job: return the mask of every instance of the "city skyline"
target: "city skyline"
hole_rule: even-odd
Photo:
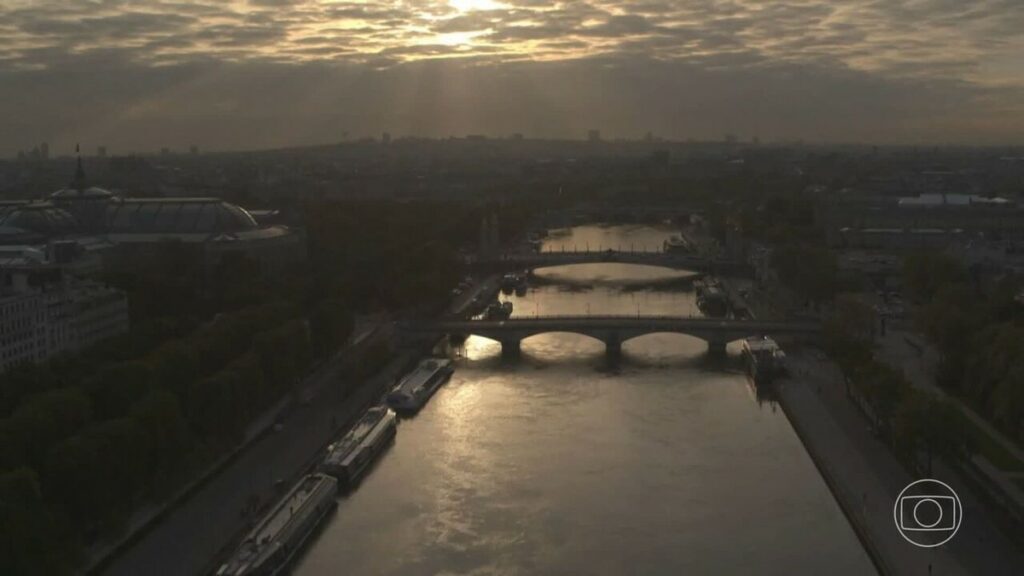
[[[253,1],[245,2],[9,2],[0,8],[0,39],[10,48],[0,62],[0,97],[9,113],[0,122],[0,151],[5,157],[45,141],[59,154],[80,141],[109,146],[112,151],[183,149],[194,143],[204,150],[268,148],[342,141],[346,134],[439,137],[474,133],[581,139],[594,127],[608,138],[639,138],[649,131],[670,139],[721,139],[726,132],[769,140],[890,144],[1016,144],[1024,130],[1024,65],[1017,56],[1024,50],[1024,5],[1013,2],[829,2],[814,0],[787,3],[744,1],[659,2],[482,0],[391,2]]]

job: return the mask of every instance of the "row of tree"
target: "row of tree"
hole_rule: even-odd
[[[133,326],[131,333],[103,343],[85,353],[36,366],[24,366],[0,376],[0,565],[4,574],[64,573],[76,566],[83,545],[115,530],[141,502],[159,500],[187,482],[238,441],[251,420],[289,392],[317,359],[329,356],[349,337],[356,312],[384,310],[427,311],[444,303],[462,273],[456,246],[473,245],[482,216],[496,207],[469,207],[454,203],[324,202],[306,206],[309,261],[283,276],[266,278],[250,263],[231,259],[212,275],[203,274],[188,246],[166,245],[164,257],[113,272],[107,280],[128,292]],[[503,237],[509,237],[539,205],[526,201],[501,208]],[[360,366],[361,376],[387,360],[388,350],[373,346]]]
[[[934,457],[941,456],[956,461],[968,456],[973,451],[963,418],[955,406],[932,394],[913,388],[902,372],[875,358],[872,341],[874,312],[868,304],[852,295],[842,294],[836,297],[832,315],[826,322],[824,344],[829,355],[836,361],[843,373],[849,395],[858,401],[872,420],[880,437],[888,443],[902,460],[916,470],[930,474]]]
[[[1009,436],[1024,444],[1024,314],[1024,307],[1018,299],[1024,283],[1020,277],[1005,275],[992,279],[983,274],[973,273],[954,258],[940,253],[921,253],[908,258],[906,262],[905,279],[910,294],[920,305],[916,320],[924,333],[940,354],[938,380],[943,387],[962,398]]]
[[[34,514],[55,520],[52,526],[37,524],[39,539],[64,541],[64,565],[73,566],[75,545],[118,526],[139,502],[165,494],[188,479],[225,449],[237,443],[247,423],[290,389],[308,368],[315,348],[327,348],[324,342],[314,346],[308,320],[289,306],[274,304],[223,315],[186,337],[169,341],[139,358],[102,365],[77,383],[26,396],[6,419],[0,420],[0,480],[0,486],[21,494],[29,483],[36,498],[27,500],[0,492],[0,503],[6,506],[31,506]],[[342,322],[332,327],[334,341],[346,336],[351,324]],[[9,528],[25,532],[16,517]],[[38,371],[49,378],[45,366]]]

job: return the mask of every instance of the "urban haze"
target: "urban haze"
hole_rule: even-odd
[[[73,1],[0,0],[0,572],[12,576],[521,575],[1015,575],[1024,573],[1024,61],[1024,5],[1016,0],[741,0]]]

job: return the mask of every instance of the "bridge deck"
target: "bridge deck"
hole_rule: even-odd
[[[570,328],[645,328],[649,329],[663,327],[668,329],[691,328],[732,330],[741,329],[752,330],[756,332],[797,332],[816,331],[820,329],[820,324],[812,321],[769,321],[728,319],[687,316],[654,315],[650,316],[638,315],[553,315],[536,317],[514,317],[504,320],[449,320],[435,322],[429,325],[436,330],[449,331],[486,329],[490,331],[548,328],[552,330]]]

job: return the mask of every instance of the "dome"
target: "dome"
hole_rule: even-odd
[[[213,234],[241,232],[257,229],[258,225],[249,213],[240,207],[214,198],[163,198],[159,199],[128,199],[108,204],[106,218],[108,234]]]
[[[10,208],[0,215],[0,226],[9,229],[16,229],[46,237],[61,236],[76,233],[78,226],[78,221],[66,211],[56,207],[49,203],[38,203],[36,204],[27,204]]]
[[[82,189],[70,187],[53,192],[50,196],[51,199],[58,202],[64,201],[85,200],[104,200],[114,198],[114,194],[108,190],[97,187],[90,187]]]

